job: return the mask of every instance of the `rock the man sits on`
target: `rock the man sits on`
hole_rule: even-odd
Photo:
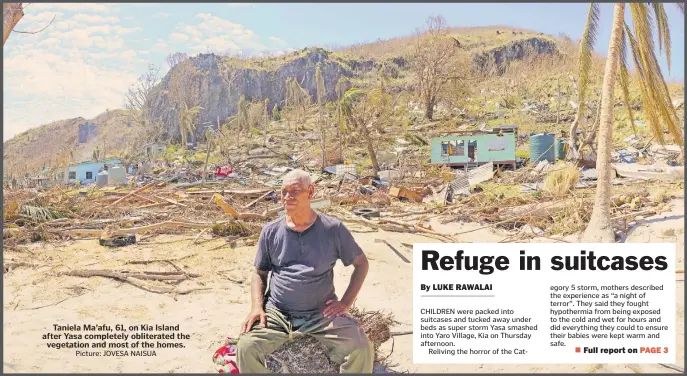
[[[259,239],[251,290],[251,310],[241,328],[241,335],[238,345],[238,366],[241,373],[270,373],[265,363],[266,356],[297,335],[311,335],[328,348],[330,360],[341,365],[340,373],[372,373],[374,358],[374,347],[357,322],[348,312],[363,284],[369,268],[366,256],[349,231],[341,221],[311,209],[310,202],[315,191],[309,174],[302,170],[293,170],[284,177],[281,191],[285,215],[267,224],[262,230]],[[352,265],[354,269],[347,289],[341,299],[337,297],[333,282],[333,267],[339,259],[345,267]],[[272,273],[266,295],[266,282],[270,272]]]

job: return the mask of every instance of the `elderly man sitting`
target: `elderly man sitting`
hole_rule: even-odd
[[[362,286],[368,271],[368,260],[350,232],[341,221],[312,210],[310,204],[314,191],[309,174],[301,170],[293,170],[284,177],[281,192],[286,215],[265,225],[260,235],[252,280],[252,307],[241,329],[241,335],[238,345],[238,366],[241,373],[269,373],[265,363],[266,356],[291,338],[293,333],[311,335],[327,347],[330,360],[341,365],[341,373],[372,373],[374,357],[374,347],[354,318],[347,314]],[[345,266],[354,265],[348,288],[339,301],[333,283],[333,267],[339,259]],[[271,272],[268,294],[265,289],[269,272]]]

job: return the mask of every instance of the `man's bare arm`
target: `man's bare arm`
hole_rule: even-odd
[[[254,322],[259,320],[261,325],[265,328],[267,324],[265,312],[263,306],[267,277],[269,272],[256,269],[255,270],[252,276],[251,289],[251,302],[252,300],[251,310],[242,325],[240,330],[242,334],[251,330]]]
[[[269,271],[265,271],[257,269],[256,268],[252,276],[251,289],[251,294],[252,310],[258,309],[262,310],[264,305],[264,299]]]
[[[365,254],[362,254],[357,257],[353,264],[354,270],[351,276],[348,287],[340,301],[348,307],[351,307],[361,289],[369,269],[369,263]]]

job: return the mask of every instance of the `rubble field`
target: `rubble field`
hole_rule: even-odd
[[[182,360],[172,349],[155,358],[109,358],[96,365],[80,361],[63,351],[50,351],[44,356],[64,365],[63,369],[73,372],[94,372],[104,365],[118,372],[215,372],[209,357],[226,335],[235,335],[249,308],[250,273],[257,238],[263,225],[281,215],[280,192],[281,179],[290,169],[307,167],[284,155],[232,162],[229,174],[202,176],[186,166],[182,168],[161,165],[149,171],[131,176],[128,185],[5,189],[4,194],[4,254],[6,338],[23,338],[6,358],[5,370],[40,372],[52,369],[47,363],[29,364],[22,360],[28,346],[41,346],[41,336],[59,316],[64,323],[89,320],[178,324],[192,337]],[[363,318],[376,317],[368,329],[377,342],[377,372],[600,372],[605,368],[611,371],[666,372],[665,367],[632,365],[531,367],[461,366],[418,366],[411,364],[411,314],[400,314],[402,305],[412,298],[408,284],[398,282],[412,280],[412,243],[417,242],[576,242],[591,213],[596,183],[596,170],[566,161],[542,162],[512,170],[502,170],[488,164],[466,171],[443,167],[395,169],[393,165],[376,176],[361,175],[353,164],[336,165],[311,174],[316,188],[312,208],[343,220],[370,258],[371,271],[355,310]],[[618,242],[676,241],[680,269],[683,264],[683,179],[658,151],[645,150],[618,153],[614,165],[612,214]],[[344,290],[352,272],[337,264],[336,283],[338,292]],[[680,324],[683,302],[678,298]],[[189,364],[189,356],[199,360]]]

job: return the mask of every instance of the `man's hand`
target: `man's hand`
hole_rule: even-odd
[[[259,320],[261,325],[266,328],[266,314],[263,309],[254,309],[247,315],[246,319],[242,325],[240,334],[246,333],[250,330],[252,326],[255,321]]]
[[[326,306],[323,312],[323,315],[328,318],[332,318],[340,316],[348,312],[350,308],[349,305],[337,300],[333,299],[326,302]]]

